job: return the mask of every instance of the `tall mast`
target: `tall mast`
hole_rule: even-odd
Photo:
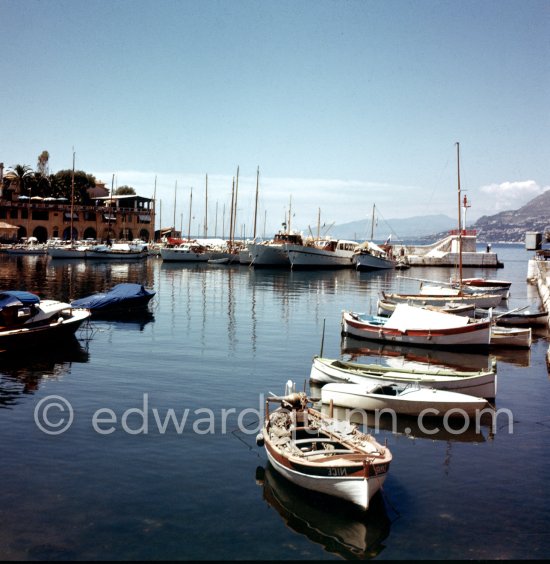
[[[229,236],[229,250],[231,253],[232,249],[232,244],[233,222],[234,201],[235,197],[235,179],[233,176],[232,185],[232,191],[231,204],[230,215]]]
[[[153,226],[153,241],[155,241],[155,234],[156,214],[156,200],[157,180],[157,176],[155,175],[154,189],[153,198],[153,219],[154,217]]]
[[[457,172],[458,194],[458,236],[459,258],[459,286],[461,289],[462,283],[462,233],[461,210],[461,195],[460,172],[460,163],[459,142],[456,143],[457,151]]]
[[[320,216],[321,212],[320,211],[320,207],[318,210],[318,220],[317,239],[320,240]]]
[[[190,202],[189,215],[188,234],[188,240],[190,240],[191,225],[192,211],[192,188],[191,186],[190,197]]]
[[[375,213],[375,204],[373,204],[372,216],[371,225],[371,241],[374,241],[374,231]]]
[[[73,163],[72,167],[71,186],[71,208],[70,215],[71,213],[70,222],[70,238],[71,244],[74,239],[73,235],[74,209],[74,187],[75,165],[75,153],[73,149]]]
[[[175,182],[174,201],[173,220],[173,225],[174,235],[175,237],[176,227],[176,208],[177,188],[177,179]],[[181,238],[181,234],[180,232],[180,236]]]
[[[208,176],[206,173],[205,186],[205,214],[204,231],[204,235],[206,239],[208,236]]]
[[[236,225],[237,213],[238,188],[239,178],[239,165],[237,168],[236,182],[235,185],[235,196],[234,205],[233,224],[233,228],[231,238],[232,244],[233,244],[235,236]]]
[[[258,201],[259,179],[259,167],[258,165],[257,172],[256,192],[255,203],[255,213],[254,217],[253,236],[254,241],[256,238],[257,217],[258,205]]]
[[[288,231],[287,231],[290,235],[291,229],[291,224],[292,210],[291,212],[292,206],[292,196],[290,196],[289,205],[288,227]]]

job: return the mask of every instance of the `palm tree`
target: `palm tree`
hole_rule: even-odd
[[[30,197],[30,186],[28,191],[25,186],[29,183],[26,181],[35,175],[31,167],[27,165],[13,165],[7,172],[5,176],[7,178],[10,180],[10,184],[13,182],[19,186],[19,195],[25,195]],[[26,191],[29,193],[25,194]]]

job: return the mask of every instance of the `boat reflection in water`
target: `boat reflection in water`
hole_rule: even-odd
[[[263,499],[279,513],[288,527],[297,533],[304,535],[311,541],[321,545],[328,552],[346,559],[368,559],[377,557],[384,548],[383,541],[388,537],[391,523],[387,514],[382,492],[378,492],[371,500],[367,513],[346,505],[342,506],[338,499],[306,490],[293,484],[278,474],[269,462],[265,468],[261,466],[256,469],[256,484],[263,486]]]
[[[20,403],[25,396],[31,395],[38,391],[41,382],[45,380],[59,380],[69,373],[73,363],[88,363],[89,355],[85,345],[74,336],[65,341],[62,347],[55,347],[34,350],[32,354],[11,353],[5,352],[0,354],[0,407],[11,407]]]
[[[479,443],[491,440],[494,434],[492,417],[490,413],[484,414],[479,422],[471,417],[467,422],[460,418],[456,420],[451,418],[444,420],[440,417],[418,417],[385,412],[379,413],[336,406],[331,407],[327,404],[320,404],[318,408],[322,413],[340,420],[345,420],[358,425],[365,433],[370,433],[376,437],[380,433],[388,432],[397,435],[401,435],[411,439],[428,439],[432,441],[463,442],[470,442]],[[321,397],[321,386],[310,383],[310,396]]]
[[[344,336],[341,342],[341,354],[349,356],[350,360],[357,361],[361,357],[369,357],[371,363],[373,357],[377,357],[380,364],[394,366],[403,366],[412,362],[466,371],[473,370],[484,370],[491,369],[494,361],[502,361],[520,367],[526,367],[530,366],[531,349],[507,349],[503,347],[491,350],[491,354],[484,352],[461,352],[450,349],[441,349],[413,346],[406,346],[372,342]]]
[[[442,349],[414,346],[408,346],[369,342],[348,336],[342,337],[341,346],[341,354],[349,356],[351,360],[357,361],[361,357],[369,357],[369,363],[376,356],[380,364],[392,366],[404,366],[410,363],[419,363],[431,366],[438,366],[466,371],[490,370],[494,359],[494,355],[490,355],[485,352],[473,353],[461,352],[448,349]]]

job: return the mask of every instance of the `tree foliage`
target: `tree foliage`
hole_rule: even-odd
[[[119,187],[115,190],[114,195],[135,195],[136,193],[135,189],[132,187],[125,185]]]
[[[79,170],[74,170],[74,202],[85,205],[93,203],[88,194],[87,190],[96,186],[96,180],[94,176]],[[72,180],[73,170],[61,170],[51,176],[51,192],[53,197],[64,197],[71,201],[72,193]]]

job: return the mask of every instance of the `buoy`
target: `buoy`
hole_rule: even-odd
[[[259,433],[256,438],[256,442],[257,446],[261,447],[264,446],[264,437],[262,433]]]

